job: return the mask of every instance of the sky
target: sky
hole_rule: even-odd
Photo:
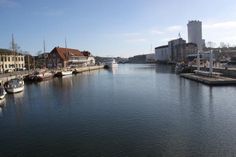
[[[45,39],[46,47],[46,51],[50,52],[55,46],[65,47],[65,38],[67,42],[67,47],[82,50],[88,50],[95,56],[114,57],[119,56],[124,57],[128,57],[139,54],[151,53],[155,47],[167,44],[169,40],[177,38],[180,32],[182,38],[187,39],[187,24],[189,20],[199,20],[203,22],[203,38],[207,41],[215,42],[218,46],[221,41],[232,45],[236,45],[236,1],[234,0],[146,0],[39,0],[0,0],[0,48],[9,48],[12,34],[14,34],[15,42],[20,46],[22,51],[27,51],[34,55],[43,52],[43,42]]]

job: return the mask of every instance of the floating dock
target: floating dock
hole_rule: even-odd
[[[215,86],[230,85],[236,85],[236,79],[222,76],[209,77],[207,76],[198,75],[194,73],[183,73],[179,75],[181,76],[181,77],[192,80],[198,82],[209,85]]]

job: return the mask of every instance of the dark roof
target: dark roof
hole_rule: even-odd
[[[51,52],[51,53],[54,52],[58,53],[58,55],[62,58],[60,59],[67,60],[68,60],[67,56],[83,56],[85,55],[78,50],[69,48],[67,48],[55,47]]]
[[[12,50],[6,49],[1,49],[0,47],[0,54],[4,55],[2,54],[7,55],[15,55],[15,54],[19,55],[23,55],[24,54],[13,52]]]
[[[187,43],[186,46],[192,45],[197,46],[197,44],[195,43]]]
[[[157,47],[154,49],[166,48],[168,47],[168,45],[165,45]]]

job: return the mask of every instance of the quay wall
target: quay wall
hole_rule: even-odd
[[[11,79],[18,77],[24,78],[26,76],[34,72],[33,70],[29,71],[19,71],[10,73],[0,74],[0,85],[4,84],[6,82]],[[103,69],[104,67],[104,65],[98,65],[100,66],[96,66],[82,67],[74,69],[76,72],[77,73],[81,73],[83,72],[96,70]],[[60,70],[54,70],[55,73]]]
[[[95,66],[83,67],[77,68],[74,70],[78,73],[82,73],[83,72],[97,70],[105,68],[104,67],[104,65],[98,65],[100,66]]]

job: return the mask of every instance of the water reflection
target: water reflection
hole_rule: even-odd
[[[5,97],[4,99],[0,99],[0,117],[3,117],[3,110],[6,105],[6,102]]]
[[[110,68],[106,70],[110,72],[108,73],[112,73],[113,75],[117,74],[119,69],[118,68],[119,67],[114,68]]]
[[[13,98],[14,104],[21,105],[25,102],[23,102],[24,95],[24,91],[22,92],[13,94],[12,96]]]
[[[25,85],[25,91],[19,95],[6,95],[7,104],[0,112],[5,117],[0,119],[0,139],[4,144],[0,149],[0,156],[33,156],[36,151],[40,157],[49,155],[54,156],[99,156],[133,156],[137,157],[146,156],[208,156],[207,152],[211,152],[215,157],[220,150],[233,150],[236,142],[236,118],[235,113],[236,107],[233,105],[236,100],[234,96],[236,92],[236,88],[213,88],[191,81],[181,78],[173,73],[171,66],[159,65],[120,65],[113,75],[113,71],[104,70],[87,72],[73,76],[60,78],[36,84]]]

